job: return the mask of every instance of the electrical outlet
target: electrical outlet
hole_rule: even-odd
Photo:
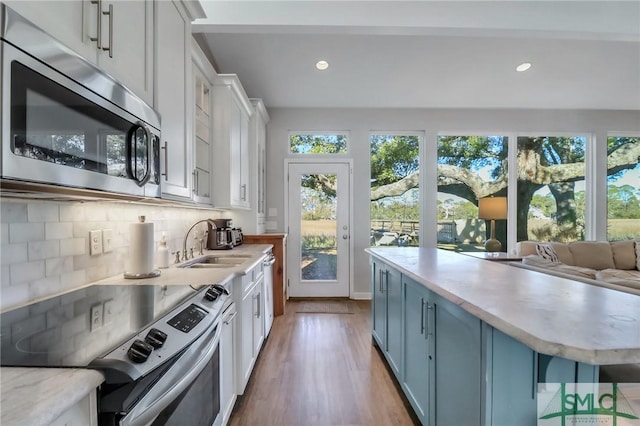
[[[102,239],[102,230],[94,230],[90,232],[90,256],[94,256],[98,255],[102,253],[103,246]]]
[[[102,232],[103,253],[108,253],[112,251],[113,249],[112,244],[113,246],[113,230],[111,229],[104,229]]]
[[[110,300],[105,301],[103,305],[103,325],[107,325],[112,323],[113,322],[114,310],[114,300],[112,299],[108,299]]]
[[[90,308],[90,332],[93,332],[101,327],[103,322],[103,303],[98,304],[94,305]]]

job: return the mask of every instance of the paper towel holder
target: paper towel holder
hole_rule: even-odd
[[[159,269],[155,269],[150,272],[144,273],[138,273],[124,272],[123,276],[127,279],[138,279],[153,278],[157,277],[161,275],[161,271]],[[140,223],[144,223],[146,219],[144,215],[138,217],[139,224]]]

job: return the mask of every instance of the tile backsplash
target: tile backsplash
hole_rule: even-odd
[[[125,261],[129,252],[129,225],[136,222],[141,214],[146,216],[146,221],[154,223],[154,241],[157,245],[164,233],[168,242],[168,247],[171,252],[181,249],[186,232],[197,220],[231,216],[218,211],[171,206],[162,206],[110,201],[59,201],[14,199],[4,197],[0,199],[1,267],[1,277],[0,310],[36,299],[59,293],[105,278],[124,273]],[[89,231],[109,229],[113,230],[112,251],[95,256],[89,255]],[[192,230],[189,236],[188,247],[199,247]],[[194,230],[201,231],[206,230],[206,224],[201,224]]]

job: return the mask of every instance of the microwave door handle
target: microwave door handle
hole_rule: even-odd
[[[142,187],[151,179],[151,161],[153,153],[153,142],[151,133],[147,126],[142,122],[138,122],[135,127],[131,132],[131,136],[132,140],[130,142],[131,147],[130,152],[130,157],[128,163],[130,166],[130,174],[138,186]],[[144,130],[147,145],[145,174],[142,179],[137,179],[137,140],[136,133],[138,128]]]

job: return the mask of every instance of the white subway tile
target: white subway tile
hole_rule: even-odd
[[[65,273],[60,276],[60,288],[61,290],[74,288],[85,284],[89,282],[86,278],[86,271],[84,270],[72,271],[74,272]]]
[[[0,267],[0,286],[3,290],[2,296],[3,294],[4,296],[4,288],[9,287],[11,284],[10,273],[10,269],[9,265],[3,265],[1,266]]]
[[[21,202],[15,202],[4,198],[0,204],[0,221],[4,223],[27,222],[27,203]]]
[[[86,220],[85,208],[85,204],[75,203],[69,204],[61,204],[59,208],[60,220],[62,222],[77,222]]]
[[[58,293],[63,289],[61,285],[60,276],[51,277],[43,278],[31,281],[28,285],[29,292],[29,296],[30,300],[52,295]]]
[[[9,241],[11,244],[45,240],[44,239],[44,223],[9,223]]]
[[[60,256],[70,256],[81,255],[87,253],[88,249],[88,238],[72,238],[70,239],[60,240]]]
[[[39,260],[39,261],[30,262],[10,265],[11,282],[13,286],[17,284],[17,283],[26,282],[37,280],[43,278],[45,275],[45,266],[44,261]]]
[[[26,243],[20,243],[22,244],[2,245],[0,255],[2,265],[7,265],[19,263],[24,263],[28,261],[28,252]]]
[[[2,294],[0,300],[0,309],[4,310],[7,308],[15,306],[22,305],[26,303],[30,300],[29,295],[29,289],[28,285],[24,284],[19,286],[9,287],[2,286]]]
[[[58,276],[67,273],[72,272],[74,264],[73,257],[69,256],[67,257],[61,257],[49,259],[45,259],[45,277]]]
[[[45,224],[45,239],[48,240],[73,238],[73,224],[70,222],[52,222]]]
[[[107,220],[107,212],[110,208],[109,204],[99,203],[94,203],[96,204],[85,205],[85,211],[86,219],[94,222],[105,221]]]
[[[3,244],[9,244],[9,224],[7,223],[2,222],[1,224],[0,222],[0,243]]]
[[[107,273],[107,269],[106,265],[96,265],[90,267],[86,269],[86,276],[87,282],[91,282],[106,278],[108,277]]]
[[[49,241],[32,242],[28,244],[28,255],[30,261],[46,259],[60,257],[60,240],[52,240]]]
[[[59,222],[59,207],[57,203],[50,203],[42,202],[40,203],[30,203],[28,206],[28,222]]]

